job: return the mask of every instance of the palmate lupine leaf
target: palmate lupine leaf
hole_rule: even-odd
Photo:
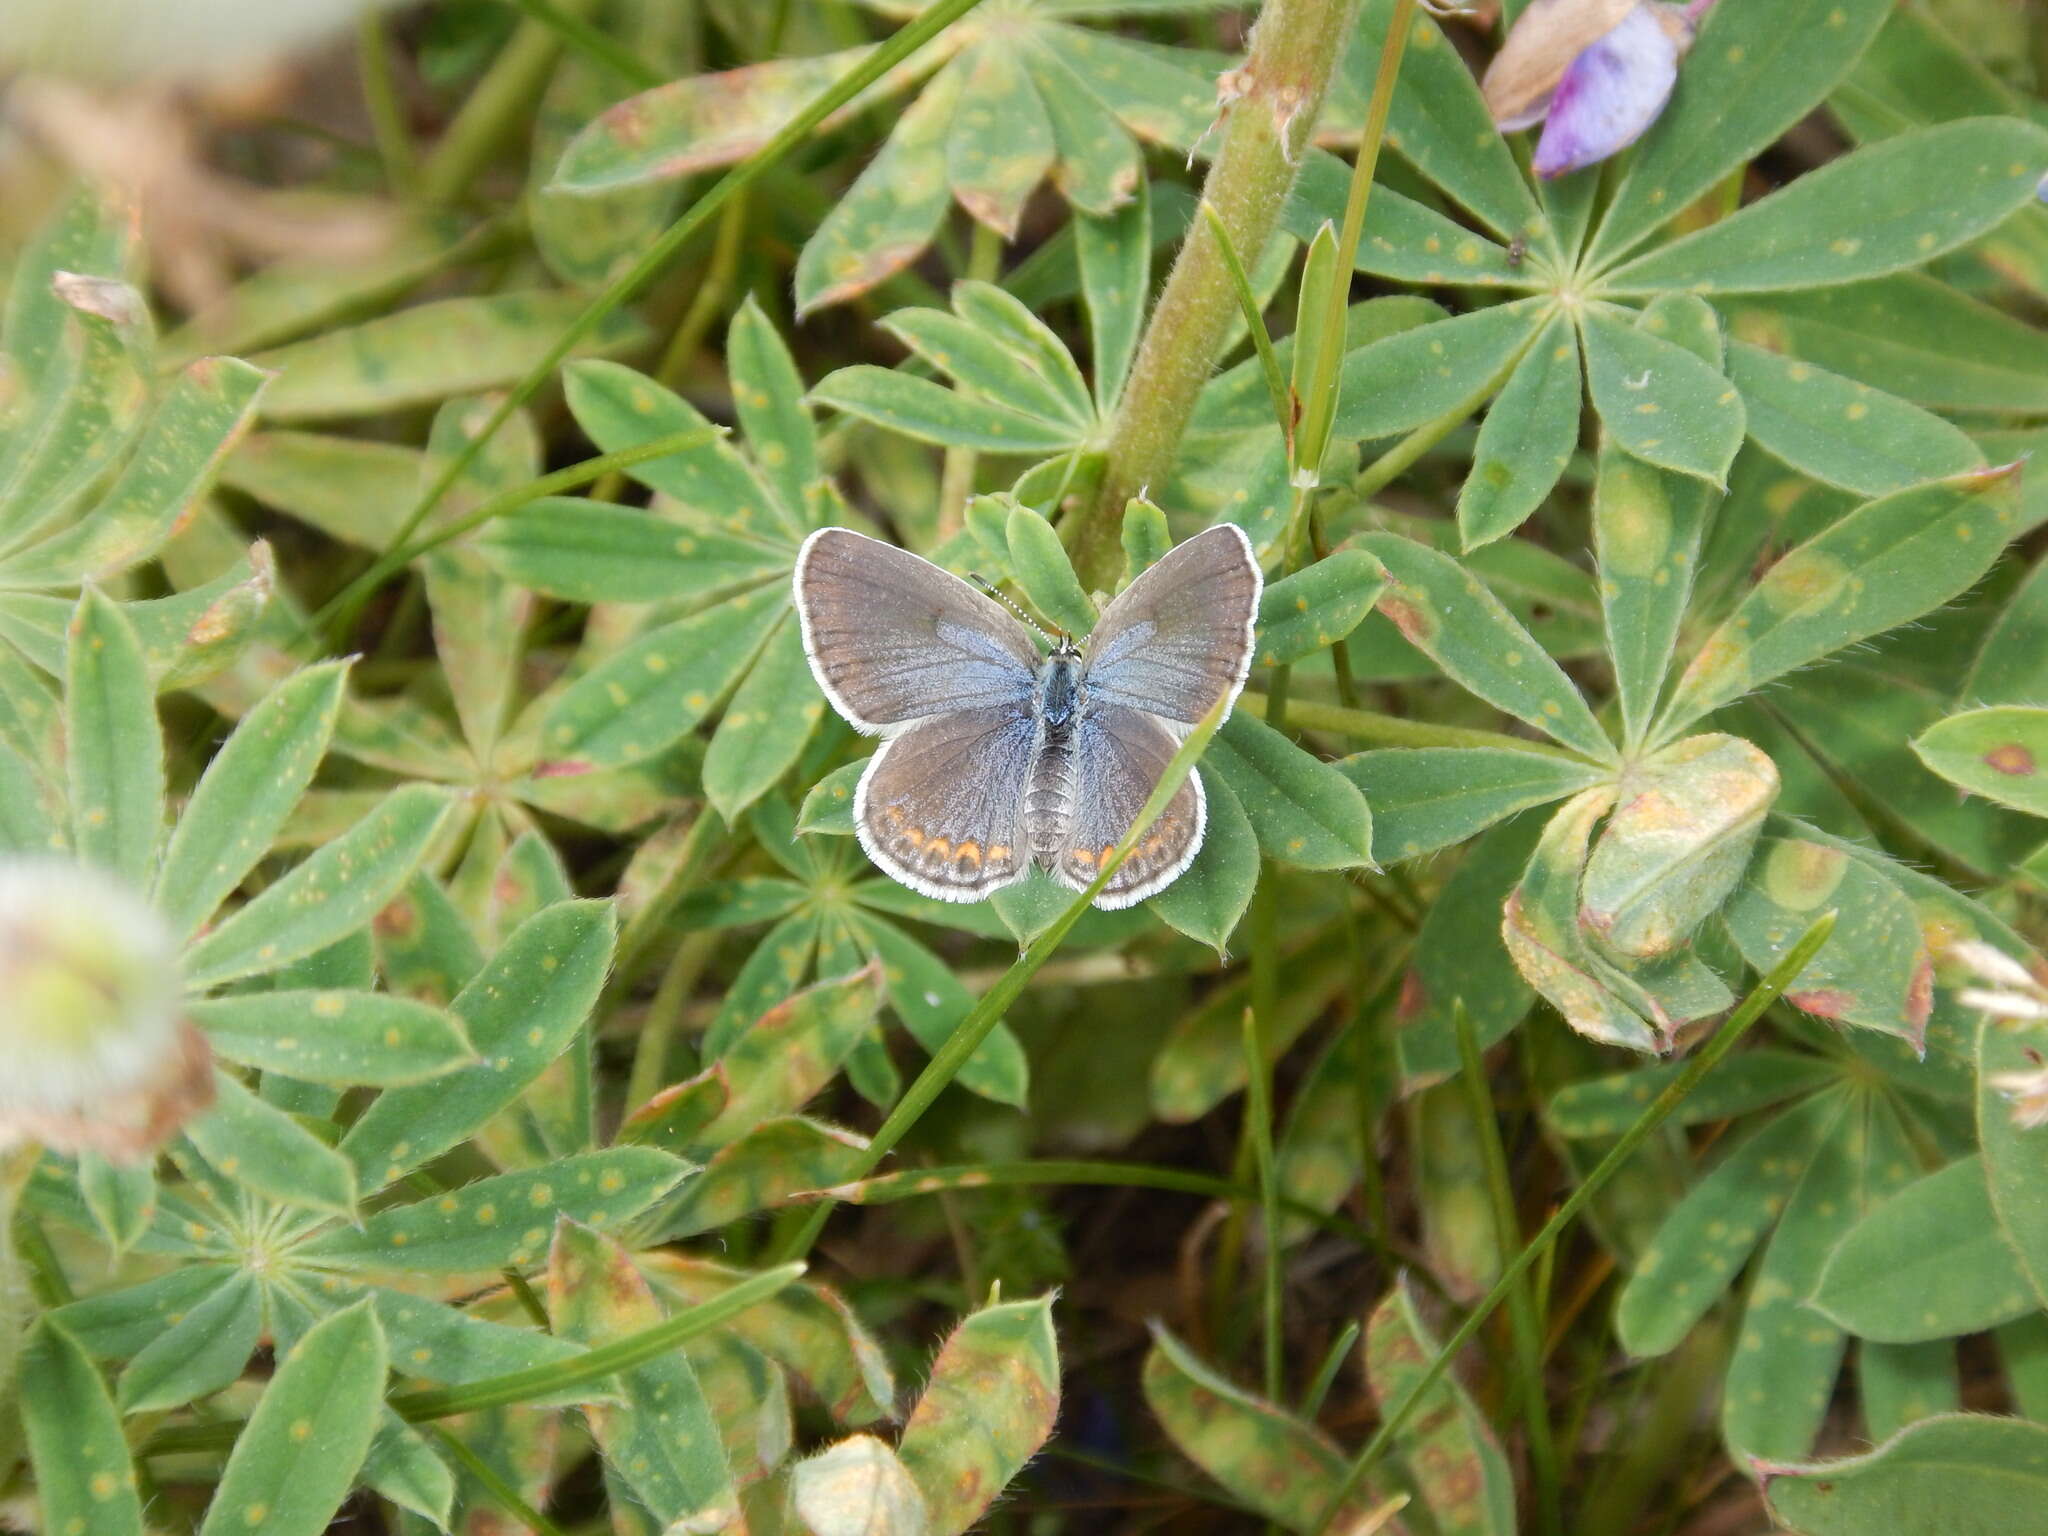
[[[920,91],[845,195],[812,232],[796,266],[798,312],[856,297],[911,262],[930,243],[952,200],[1005,238],[1013,237],[1025,198],[1047,178],[1082,212],[1107,216],[1132,199],[1142,178],[1141,141],[1187,150],[1197,147],[1216,112],[1215,75],[1228,62],[1211,55],[1163,47],[1076,25],[1086,12],[1045,2],[969,15],[847,106],[827,128],[915,87]],[[807,58],[773,60],[658,87],[604,112],[567,146],[549,189],[552,195],[593,195],[667,181],[740,160],[771,138],[813,97],[857,66],[872,49],[865,46]]]
[[[1876,1521],[1900,1536],[1928,1536],[1974,1529],[2009,1536],[2037,1536],[2048,1528],[2048,1426],[2021,1420],[1966,1414],[1941,1414],[1911,1426],[1866,1455],[1815,1464],[1774,1463],[1763,1468],[1765,1490],[1774,1517],[1802,1536],[1854,1536]]]

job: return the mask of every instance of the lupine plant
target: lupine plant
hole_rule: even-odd
[[[1411,0],[443,0],[366,10],[354,43],[293,66],[310,102],[193,136],[253,199],[316,191],[389,229],[375,255],[261,265],[188,314],[148,274],[202,226],[115,155],[71,175],[0,139],[0,375],[0,1523],[42,1536],[344,1531],[895,1536],[1156,1529],[1474,1536],[1788,1531],[1810,1536],[2048,1534],[2048,508],[2030,458],[2048,427],[2048,127],[2039,21],[1977,0],[1512,0],[1459,12]],[[1174,546],[1221,521],[1243,529],[1265,576],[1245,690],[1190,728],[1103,878],[1198,771],[1207,819],[1193,863],[1140,905],[1105,911],[1041,875],[962,905],[899,885],[852,836],[869,750],[817,685],[792,582],[811,535],[850,526],[970,579],[1052,637],[1077,637]],[[29,68],[76,62],[42,20]]]

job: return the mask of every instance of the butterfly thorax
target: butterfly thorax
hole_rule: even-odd
[[[1038,728],[1038,743],[1026,795],[1026,821],[1034,855],[1042,862],[1053,860],[1064,846],[1074,804],[1074,740],[1087,705],[1082,659],[1072,642],[1064,639],[1040,666],[1034,705]]]

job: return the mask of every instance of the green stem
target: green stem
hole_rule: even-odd
[[[475,87],[426,160],[419,180],[420,194],[429,204],[444,205],[460,201],[477,175],[530,116],[564,43],[562,36],[550,26],[530,18],[522,22]],[[588,9],[594,0],[567,0],[578,9]]]
[[[642,60],[629,49],[579,15],[564,9],[552,0],[507,0],[508,4],[557,34],[561,41],[600,66],[613,72],[636,91],[645,91],[667,83],[668,76]]]
[[[1180,745],[1129,828],[1091,882],[980,999],[949,1036],[888,1115],[857,1160],[849,1183],[864,1180],[935,1102],[1037,972],[1088,910],[1186,779],[1222,721],[1230,702],[1221,698]],[[807,1255],[831,1215],[832,1204],[820,1204],[780,1257],[793,1261]]]
[[[678,906],[703,878],[723,843],[725,828],[722,819],[707,805],[699,807],[667,878],[627,921],[620,936],[617,957],[598,1007],[601,1018],[638,980],[651,949],[662,938]]]
[[[602,1344],[574,1357],[457,1386],[401,1394],[388,1398],[388,1406],[409,1422],[419,1423],[564,1393],[669,1354],[681,1344],[719,1328],[751,1308],[773,1297],[802,1275],[804,1265],[790,1263],[756,1273],[721,1294],[639,1332]],[[226,1420],[199,1425],[177,1426],[156,1433],[142,1448],[144,1455],[158,1455],[231,1447],[246,1421]]]
[[[1198,396],[1209,378],[1238,303],[1216,231],[1207,219],[1195,220],[1148,324],[1110,435],[1104,479],[1096,499],[1067,533],[1084,588],[1111,590],[1121,561],[1119,518],[1128,500],[1143,488],[1165,484]],[[1222,141],[1203,192],[1242,259],[1255,265],[1276,229],[1356,11],[1356,0],[1267,0],[1253,33],[1247,63],[1233,74]]]
[[[1291,723],[1306,730],[1327,732],[1378,746],[1421,747],[1481,747],[1513,751],[1597,766],[1575,752],[1544,742],[1479,729],[1439,725],[1376,712],[1296,699],[1286,703],[1285,712]],[[1272,702],[1266,694],[1247,690],[1237,703],[1262,719],[1268,719]]]
[[[1559,1207],[1538,1234],[1507,1264],[1493,1286],[1446,1341],[1430,1365],[1386,1415],[1352,1463],[1308,1534],[1323,1536],[1355,1490],[1453,1362],[1538,1259],[1574,1223],[1581,1212],[1637,1150],[1733,1048],[1823,946],[1834,928],[1837,915],[1833,910],[1822,913],[1772,970],[1760,981],[1722,1027],[1662,1091]]]
[[[1359,1321],[1349,1320],[1327,1351],[1302,1399],[1301,1418],[1314,1422],[1352,1349],[1356,1344],[1362,1331]]]
[[[1284,1395],[1284,1358],[1282,1240],[1273,1138],[1271,1070],[1265,1045],[1271,1023],[1271,1009],[1248,1008],[1243,1021],[1243,1042],[1247,1071],[1246,1126],[1259,1190],[1263,1235],[1262,1300],[1264,1385],[1267,1399],[1279,1403]],[[1272,973],[1269,987],[1254,986],[1254,1000],[1261,1000],[1262,993],[1277,993],[1277,954],[1265,969]],[[1270,949],[1271,929],[1261,935],[1261,950]]]
[[[1536,1299],[1526,1278],[1510,1292],[1508,1305],[1523,1425],[1527,1440],[1537,1529],[1550,1534],[1559,1531],[1559,1484],[1556,1448],[1544,1384],[1543,1335]],[[1497,1245],[1502,1254],[1515,1250],[1521,1238],[1505,1151],[1491,1100],[1482,1056],[1468,1011],[1460,998],[1452,1005],[1463,1080],[1467,1091],[1468,1104],[1486,1173]]]
[[[557,368],[596,327],[641,292],[729,201],[783,161],[827,119],[980,4],[982,0],[937,0],[805,107],[763,147],[729,171],[656,239],[634,265],[600,292],[522,379],[507,392],[480,430],[442,470],[410,512],[391,544],[401,547],[434,510],[509,419],[553,377]]]
[[[635,1046],[625,1097],[629,1109],[643,1105],[668,1083],[667,1056],[689,998],[717,950],[723,936],[714,929],[688,934],[677,948],[644,1018]]]
[[[437,1425],[430,1428],[432,1436],[442,1449],[460,1463],[493,1500],[534,1536],[566,1536],[562,1529],[527,1502],[515,1488],[489,1463],[456,1435]]]
[[[361,16],[358,27],[358,55],[365,108],[390,192],[401,201],[410,201],[418,189],[419,165],[392,70],[389,44],[382,17],[373,10]]]

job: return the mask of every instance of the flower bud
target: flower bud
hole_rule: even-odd
[[[0,1057],[8,1066],[0,1080],[0,1147],[33,1140],[64,1153],[92,1150],[130,1162],[145,1157],[212,1100],[211,1060],[205,1039],[178,1011],[182,992],[175,939],[156,913],[134,892],[106,873],[63,858],[0,858]]]

